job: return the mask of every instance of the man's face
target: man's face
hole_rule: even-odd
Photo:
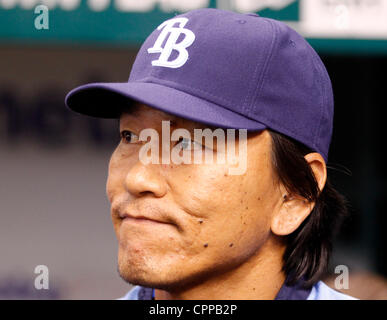
[[[247,171],[241,175],[228,175],[229,167],[236,167],[225,159],[227,163],[177,164],[145,164],[139,160],[139,154],[142,144],[137,142],[135,136],[130,140],[129,131],[139,136],[142,129],[152,128],[156,130],[161,138],[162,121],[171,121],[171,132],[177,128],[184,128],[192,132],[194,128],[205,129],[204,125],[173,116],[144,105],[138,105],[136,112],[124,113],[120,119],[120,129],[124,136],[111,157],[107,185],[107,193],[111,206],[111,215],[119,245],[118,264],[121,277],[133,284],[162,289],[180,288],[184,285],[191,285],[237,267],[257,255],[271,234],[270,229],[271,217],[277,211],[281,201],[281,193],[271,163],[271,138],[269,132],[265,131],[248,135],[247,146]],[[160,222],[141,219],[121,218],[126,214],[147,217]],[[217,149],[210,150],[203,145],[204,152],[214,152],[215,161]],[[171,148],[178,143],[171,141]],[[238,140],[234,148],[238,149]]]

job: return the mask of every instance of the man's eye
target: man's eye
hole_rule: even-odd
[[[180,138],[177,144],[175,145],[179,145],[183,150],[187,150],[191,151],[200,150],[203,148],[203,145],[195,141],[185,138]]]
[[[128,143],[135,143],[139,141],[139,137],[135,134],[132,132],[128,130],[123,130],[121,133],[121,137],[123,141],[123,142]]]

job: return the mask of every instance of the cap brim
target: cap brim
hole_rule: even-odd
[[[190,120],[222,128],[246,129],[252,131],[258,131],[263,130],[267,127],[261,123],[251,119],[206,100],[204,100],[179,90],[162,85],[153,83],[135,82],[128,82],[124,83],[93,83],[84,85],[76,88],[69,92],[65,100],[66,105],[72,110],[79,113],[95,117],[104,118],[119,118],[124,108],[128,109],[130,100],[138,101],[149,106],[174,115]]]

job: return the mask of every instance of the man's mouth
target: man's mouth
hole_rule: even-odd
[[[155,224],[153,223],[164,224],[171,224],[171,223],[164,221],[157,217],[151,217],[142,215],[138,215],[127,213],[125,213],[121,214],[120,212],[119,217],[121,218],[123,222],[136,223],[150,223]]]

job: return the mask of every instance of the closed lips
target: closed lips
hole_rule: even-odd
[[[167,222],[165,222],[158,220],[157,219],[143,216],[134,216],[129,214],[125,214],[121,215],[120,213],[120,218],[124,219],[133,219],[139,221],[151,221],[161,223],[167,224]]]

